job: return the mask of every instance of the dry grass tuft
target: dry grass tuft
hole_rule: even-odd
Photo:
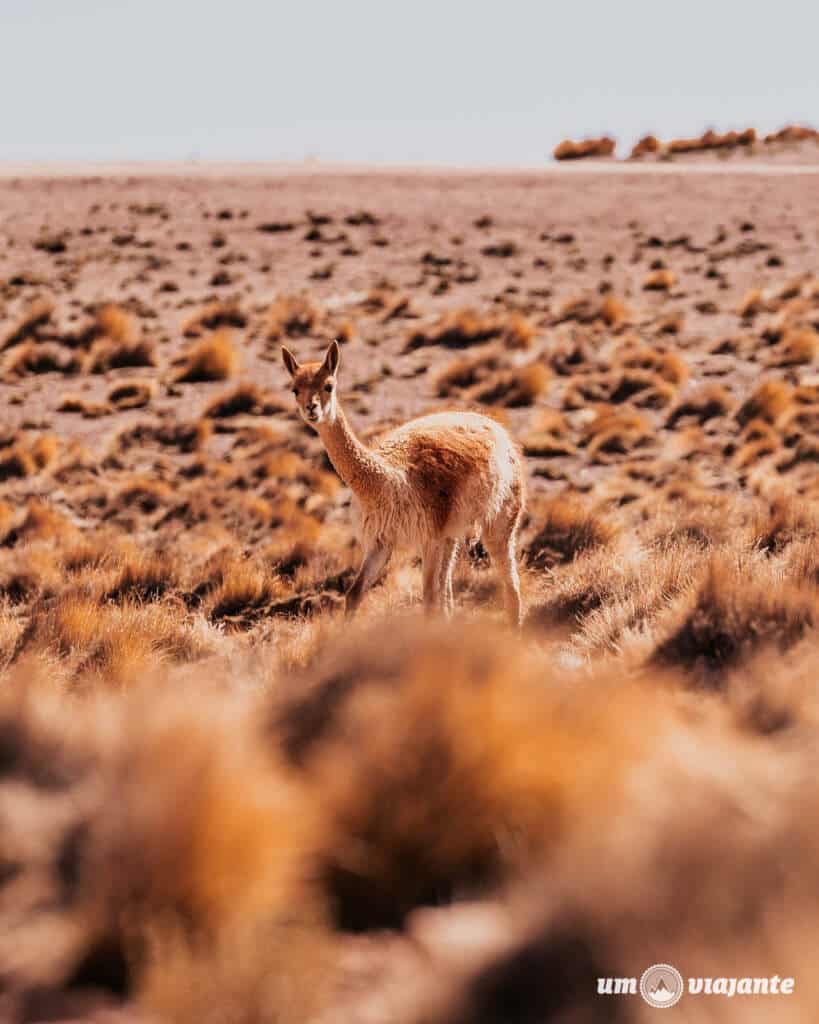
[[[648,347],[627,347],[615,359],[615,365],[627,369],[653,372],[673,386],[680,387],[687,381],[690,372],[687,363],[678,353],[671,351],[662,351]]]
[[[701,425],[712,419],[730,414],[735,404],[733,397],[722,385],[706,383],[680,401],[671,411],[666,424],[668,429],[674,429],[681,419],[693,418]]]
[[[42,326],[50,321],[54,308],[54,303],[50,300],[42,298],[32,302],[20,316],[0,337],[0,352],[26,341]]]
[[[34,475],[37,471],[37,465],[30,453],[24,446],[17,445],[0,453],[0,482],[18,478],[24,478]]]
[[[697,676],[704,683],[715,686],[718,674],[735,666],[768,645],[782,651],[793,645],[815,626],[817,615],[817,594],[782,577],[781,570],[754,557],[720,553],[713,556],[700,582],[671,612],[653,656],[653,662],[681,667]]]
[[[157,365],[157,358],[154,344],[148,340],[139,338],[132,339],[127,331],[125,338],[103,336],[93,343],[84,363],[84,370],[88,373],[105,373],[113,369],[137,367],[153,367]]]
[[[495,349],[487,353],[475,356],[467,356],[456,359],[445,366],[435,377],[435,387],[439,397],[450,397],[473,388],[483,381],[487,380],[491,374],[499,368],[502,361],[500,355]]]
[[[646,155],[655,155],[661,152],[662,148],[662,144],[658,138],[652,134],[647,134],[639,139],[630,152],[629,159],[638,159]]]
[[[79,535],[79,531],[69,518],[48,502],[33,498],[28,504],[20,524],[12,528],[3,539],[3,546],[12,547],[37,541],[48,541],[57,544],[64,544],[76,541]]]
[[[240,384],[233,389],[215,397],[206,406],[203,412],[204,416],[211,419],[226,419],[243,415],[268,416],[282,411],[286,408],[283,403],[264,392],[257,384],[248,381]]]
[[[569,297],[560,304],[554,317],[554,322],[558,324],[569,321],[574,321],[581,324],[593,324],[598,323],[616,330],[631,322],[632,314],[625,302],[612,295],[607,295],[601,299],[596,296],[581,295]]]
[[[551,852],[563,833],[564,808],[582,799],[588,777],[562,770],[598,729],[592,704],[588,715],[562,716],[547,687],[520,685],[539,676],[537,668],[521,648],[502,651],[497,638],[476,627],[466,627],[465,643],[454,643],[454,633],[427,629],[422,650],[417,645],[417,626],[399,623],[385,636],[364,635],[336,646],[333,659],[324,659],[291,689],[292,698],[277,715],[276,731],[292,761],[301,766],[320,794],[327,823],[315,866],[337,927],[353,931],[401,925],[412,909],[481,893]],[[616,789],[619,775],[616,758],[607,781]],[[446,686],[440,686],[442,667],[446,666]],[[534,752],[549,749],[549,760]]]
[[[33,374],[59,373],[65,375],[75,374],[80,368],[80,361],[73,353],[52,342],[39,343],[31,340],[19,345],[9,352],[3,364],[3,373],[11,377]]]
[[[136,342],[139,332],[138,324],[133,314],[113,303],[108,303],[100,307],[95,314],[95,323],[98,334],[122,346],[131,346]]]
[[[11,479],[21,479],[33,476],[51,466],[56,460],[60,448],[57,436],[44,434],[29,442],[24,438],[5,450],[0,449],[0,482]]]
[[[241,329],[247,326],[247,320],[237,301],[218,300],[207,304],[201,309],[187,317],[182,326],[182,334],[188,338],[196,337],[206,332],[213,331],[223,328],[236,328]]]
[[[302,336],[312,333],[323,323],[324,313],[305,296],[283,295],[275,300],[268,313],[267,338],[273,341]]]
[[[797,495],[782,495],[773,499],[768,507],[759,511],[752,524],[752,543],[762,551],[772,554],[779,554],[788,546],[797,541],[803,541],[819,536],[819,516],[816,509],[810,504],[805,504]]]
[[[613,384],[608,396],[609,401],[616,404],[629,401],[638,408],[663,409],[672,403],[676,394],[676,388],[651,371],[629,370],[614,377]]]
[[[446,312],[433,324],[425,329],[416,329],[410,334],[405,348],[407,352],[429,346],[441,346],[447,348],[466,348],[498,338],[502,330],[501,322],[494,316],[482,316],[470,309]]]
[[[669,291],[677,284],[677,278],[675,273],[671,270],[667,268],[660,268],[649,272],[644,278],[642,284],[643,290],[656,291]]]
[[[780,342],[772,348],[767,359],[767,365],[774,367],[788,367],[814,363],[819,347],[819,332],[811,328],[795,328],[785,331]]]
[[[113,574],[105,588],[104,599],[116,602],[131,601],[144,603],[160,600],[179,587],[181,574],[172,553],[168,552],[146,554],[124,555],[114,562]]]
[[[739,147],[751,147],[756,143],[757,137],[756,130],[751,128],[740,131],[729,131],[725,133],[719,133],[711,129],[706,130],[702,135],[691,138],[671,139],[667,145],[667,151],[671,154],[681,154],[712,151],[713,150],[733,150]]]
[[[106,403],[86,399],[79,395],[73,394],[64,394],[57,405],[57,411],[65,413],[77,413],[88,419],[96,419],[111,413],[111,407]]]
[[[527,565],[532,568],[542,570],[573,560],[581,554],[611,544],[618,535],[618,527],[577,496],[567,494],[555,497],[539,504],[529,513],[538,532],[525,545],[524,554]]]
[[[575,141],[567,139],[558,144],[553,153],[553,158],[558,161],[572,160],[588,158],[605,158],[613,156],[616,146],[615,140],[609,137],[602,137]]]
[[[123,410],[137,408],[142,408],[150,404],[157,391],[157,387],[155,381],[143,381],[130,380],[111,387],[106,400],[114,409]]]
[[[737,421],[742,426],[755,419],[760,419],[773,424],[790,405],[793,395],[793,389],[783,381],[775,379],[771,379],[761,384],[742,404],[736,414]]]
[[[650,632],[658,618],[667,611],[672,601],[689,588],[706,556],[706,549],[683,522],[669,525],[663,538],[652,547],[642,547],[622,533],[604,546],[589,549],[571,562],[555,569],[535,590],[530,606],[529,624],[544,626],[571,624],[577,629],[572,638],[573,649],[584,656],[621,653],[622,649]]]
[[[233,341],[232,335],[227,330],[220,330],[193,345],[184,356],[184,362],[175,375],[175,381],[192,383],[228,380],[236,375],[240,368],[240,357]]]
[[[545,392],[552,377],[551,371],[542,363],[534,363],[502,372],[483,386],[478,385],[471,394],[472,399],[485,405],[499,405],[512,408],[530,406]]]
[[[206,580],[200,585],[199,594],[204,600],[210,620],[236,625],[242,625],[260,616],[274,604],[290,596],[292,592],[282,578],[261,564],[247,560],[229,550],[219,555],[207,573]]]

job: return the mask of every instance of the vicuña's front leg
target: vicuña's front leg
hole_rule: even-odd
[[[365,555],[358,573],[346,596],[346,612],[349,616],[357,609],[364,595],[378,580],[388,564],[392,551],[387,545],[374,545]]]

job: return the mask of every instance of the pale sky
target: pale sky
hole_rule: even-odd
[[[767,131],[788,121],[815,122],[819,119],[819,75],[816,52],[819,10],[810,0],[686,0],[566,0],[414,0],[410,3],[367,0],[0,0],[0,160],[301,160],[478,165],[538,165],[562,137],[609,132],[626,144],[648,130],[666,137],[753,125]]]

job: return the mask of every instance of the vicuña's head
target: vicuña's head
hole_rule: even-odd
[[[282,347],[283,362],[291,377],[293,394],[296,398],[299,411],[303,419],[313,427],[321,423],[333,423],[337,417],[336,374],[340,358],[340,350],[337,342],[333,341],[328,348],[323,363],[314,362],[299,364],[287,347]]]

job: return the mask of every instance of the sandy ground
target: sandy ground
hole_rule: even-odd
[[[411,296],[414,315],[424,321],[442,311],[468,306],[484,311],[519,310],[534,321],[546,350],[557,338],[556,313],[567,299],[608,289],[629,304],[641,329],[649,335],[668,314],[683,313],[685,323],[673,340],[693,364],[691,387],[706,377],[728,377],[728,386],[742,390],[759,366],[707,354],[714,340],[738,330],[737,304],[748,288],[771,286],[814,269],[819,199],[812,171],[722,164],[715,168],[664,165],[555,168],[540,172],[352,171],[279,168],[263,176],[249,167],[222,177],[223,168],[164,167],[158,176],[121,167],[115,175],[80,175],[77,168],[18,177],[6,167],[0,187],[0,310],[6,323],[40,295],[56,301],[55,322],[68,331],[101,302],[118,302],[137,313],[143,333],[158,342],[163,358],[175,356],[183,343],[179,326],[195,308],[214,300],[236,299],[250,314],[247,329],[241,333],[246,375],[276,390],[286,385],[275,347],[264,338],[266,309],[282,293],[307,292],[314,301],[342,310],[364,291],[386,285]],[[436,347],[401,356],[408,334],[419,322],[398,317],[387,323],[362,323],[345,349],[343,379],[348,388],[362,375],[388,364],[398,371],[371,384],[355,418],[365,425],[414,413],[434,401],[433,376],[453,354]],[[60,434],[100,439],[100,424],[54,413],[60,395],[76,383],[50,375],[1,384],[8,425],[40,418],[55,426]],[[678,281],[669,292],[644,292],[641,281],[657,260],[674,271]],[[179,396],[192,416],[216,385],[186,385]],[[104,379],[83,379],[80,389],[92,399],[106,387]],[[314,341],[295,339],[293,346],[301,356],[318,347]],[[377,222],[351,225],[345,219],[364,210]],[[59,238],[58,252],[40,251],[38,241]],[[330,223],[312,229],[309,216],[330,217]],[[119,427],[122,415],[104,419],[105,429]],[[260,229],[264,224],[288,228],[271,233]],[[520,426],[525,412],[511,416]],[[545,395],[547,406],[560,395]]]

